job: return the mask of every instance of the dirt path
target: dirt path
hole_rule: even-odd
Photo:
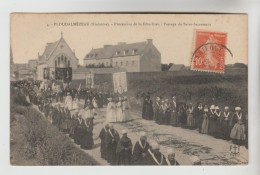
[[[175,127],[163,125],[159,125],[151,121],[144,120],[140,118],[140,113],[136,112],[131,112],[133,120],[125,123],[114,123],[114,127],[119,133],[123,129],[128,129],[128,135],[134,144],[139,138],[139,134],[141,131],[145,131],[148,137],[148,141],[155,140],[161,145],[161,152],[165,154],[168,148],[172,148],[175,150],[177,159],[181,165],[191,165],[190,156],[195,155],[199,156],[202,161],[202,164],[209,165],[225,165],[248,164],[248,150],[244,146],[240,148],[240,156],[234,157],[230,152],[230,145],[232,145],[231,141],[226,141],[221,139],[217,139],[210,136],[198,133],[198,131],[185,129],[179,127]],[[98,114],[94,120],[94,149],[85,151],[85,152],[91,156],[102,165],[109,165],[106,161],[100,158],[100,140],[98,137],[99,133],[103,126],[105,119],[105,107],[98,112]]]

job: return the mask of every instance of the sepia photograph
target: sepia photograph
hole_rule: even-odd
[[[16,166],[156,166],[245,165],[249,164],[249,153],[248,96],[248,15],[244,13],[224,14],[127,13],[10,13],[10,165]]]

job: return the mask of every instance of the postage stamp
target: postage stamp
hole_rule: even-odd
[[[226,46],[227,38],[227,33],[218,32],[202,31],[196,30],[194,39],[195,39],[194,43],[195,45],[192,57],[191,70],[199,71],[212,72],[220,73],[224,73],[225,69],[225,54],[227,50],[229,51]]]

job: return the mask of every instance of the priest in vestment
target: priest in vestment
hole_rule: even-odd
[[[106,136],[105,142],[107,153],[107,161],[112,165],[116,165],[116,150],[118,142],[120,138],[118,133],[114,128],[112,124],[110,124],[109,129]]]
[[[175,151],[174,153],[173,149],[168,149],[167,152],[168,156],[166,158],[166,165],[171,166],[176,166],[180,165],[178,161],[176,160],[175,155]]]
[[[106,159],[107,159],[107,152],[105,142],[106,136],[108,132],[109,128],[109,124],[107,122],[103,128],[102,128],[100,132],[99,137],[101,140],[101,145],[100,150],[101,154],[101,158]]]
[[[153,108],[153,103],[151,99],[150,100],[150,96],[146,96],[143,103],[142,116],[142,118],[148,120],[152,120],[154,115]]]
[[[140,139],[135,143],[133,151],[133,163],[137,165],[138,165],[138,161],[144,157],[147,153],[147,152],[150,147],[149,142],[148,144],[146,134],[145,132],[141,132],[140,137]]]
[[[151,144],[151,148],[149,148],[147,154],[140,160],[140,164],[138,165],[165,165],[166,163],[165,157],[164,156],[160,151],[160,147],[158,143],[154,142],[152,143]]]
[[[122,136],[117,145],[116,153],[117,155],[117,165],[131,165],[132,161],[132,144],[131,140],[127,135],[127,131],[125,130],[122,131]]]

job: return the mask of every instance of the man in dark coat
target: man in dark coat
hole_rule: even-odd
[[[170,108],[171,114],[170,121],[170,125],[174,126],[178,126],[179,124],[179,117],[177,111],[178,113],[177,109],[177,105],[176,98],[177,97],[173,96],[171,101],[170,102]]]
[[[175,158],[175,151],[174,153],[173,149],[168,149],[167,152],[168,156],[166,158],[166,165],[171,166],[176,166],[181,165],[179,163]]]
[[[103,108],[103,95],[100,91],[97,95],[97,100],[98,108]]]
[[[83,149],[87,150],[92,149],[93,145],[94,145],[93,136],[93,125],[92,118],[90,117],[88,117],[83,119],[82,133],[81,140],[81,146],[79,146]]]
[[[150,100],[150,96],[146,96],[143,103],[142,116],[143,119],[152,120],[153,118],[154,113],[153,112],[153,103],[151,99]]]
[[[135,143],[133,151],[133,162],[134,164],[138,164],[138,161],[143,158],[146,154],[148,150],[150,147],[149,142],[148,144],[146,134],[145,132],[141,132],[140,137],[140,139]]]
[[[107,159],[107,152],[105,142],[106,136],[108,132],[109,128],[109,126],[107,122],[100,132],[99,137],[101,140],[101,145],[100,150],[101,154],[101,158],[106,159]]]
[[[116,163],[116,150],[118,142],[120,138],[118,133],[114,128],[112,124],[110,124],[109,129],[106,136],[105,142],[107,153],[107,160],[111,165],[115,165]]]
[[[139,164],[140,165],[165,165],[166,163],[166,161],[164,155],[159,151],[160,147],[158,143],[154,142],[152,143],[151,144],[151,148],[149,148],[147,154],[143,157],[145,158],[140,159]]]
[[[157,123],[158,122],[160,115],[159,117],[160,113],[161,99],[161,97],[157,97],[156,100],[155,104],[153,106],[154,115],[154,119]]]
[[[132,161],[132,143],[130,139],[127,135],[127,131],[125,130],[122,131],[122,136],[117,145],[116,151],[117,157],[117,165],[131,165]]]

